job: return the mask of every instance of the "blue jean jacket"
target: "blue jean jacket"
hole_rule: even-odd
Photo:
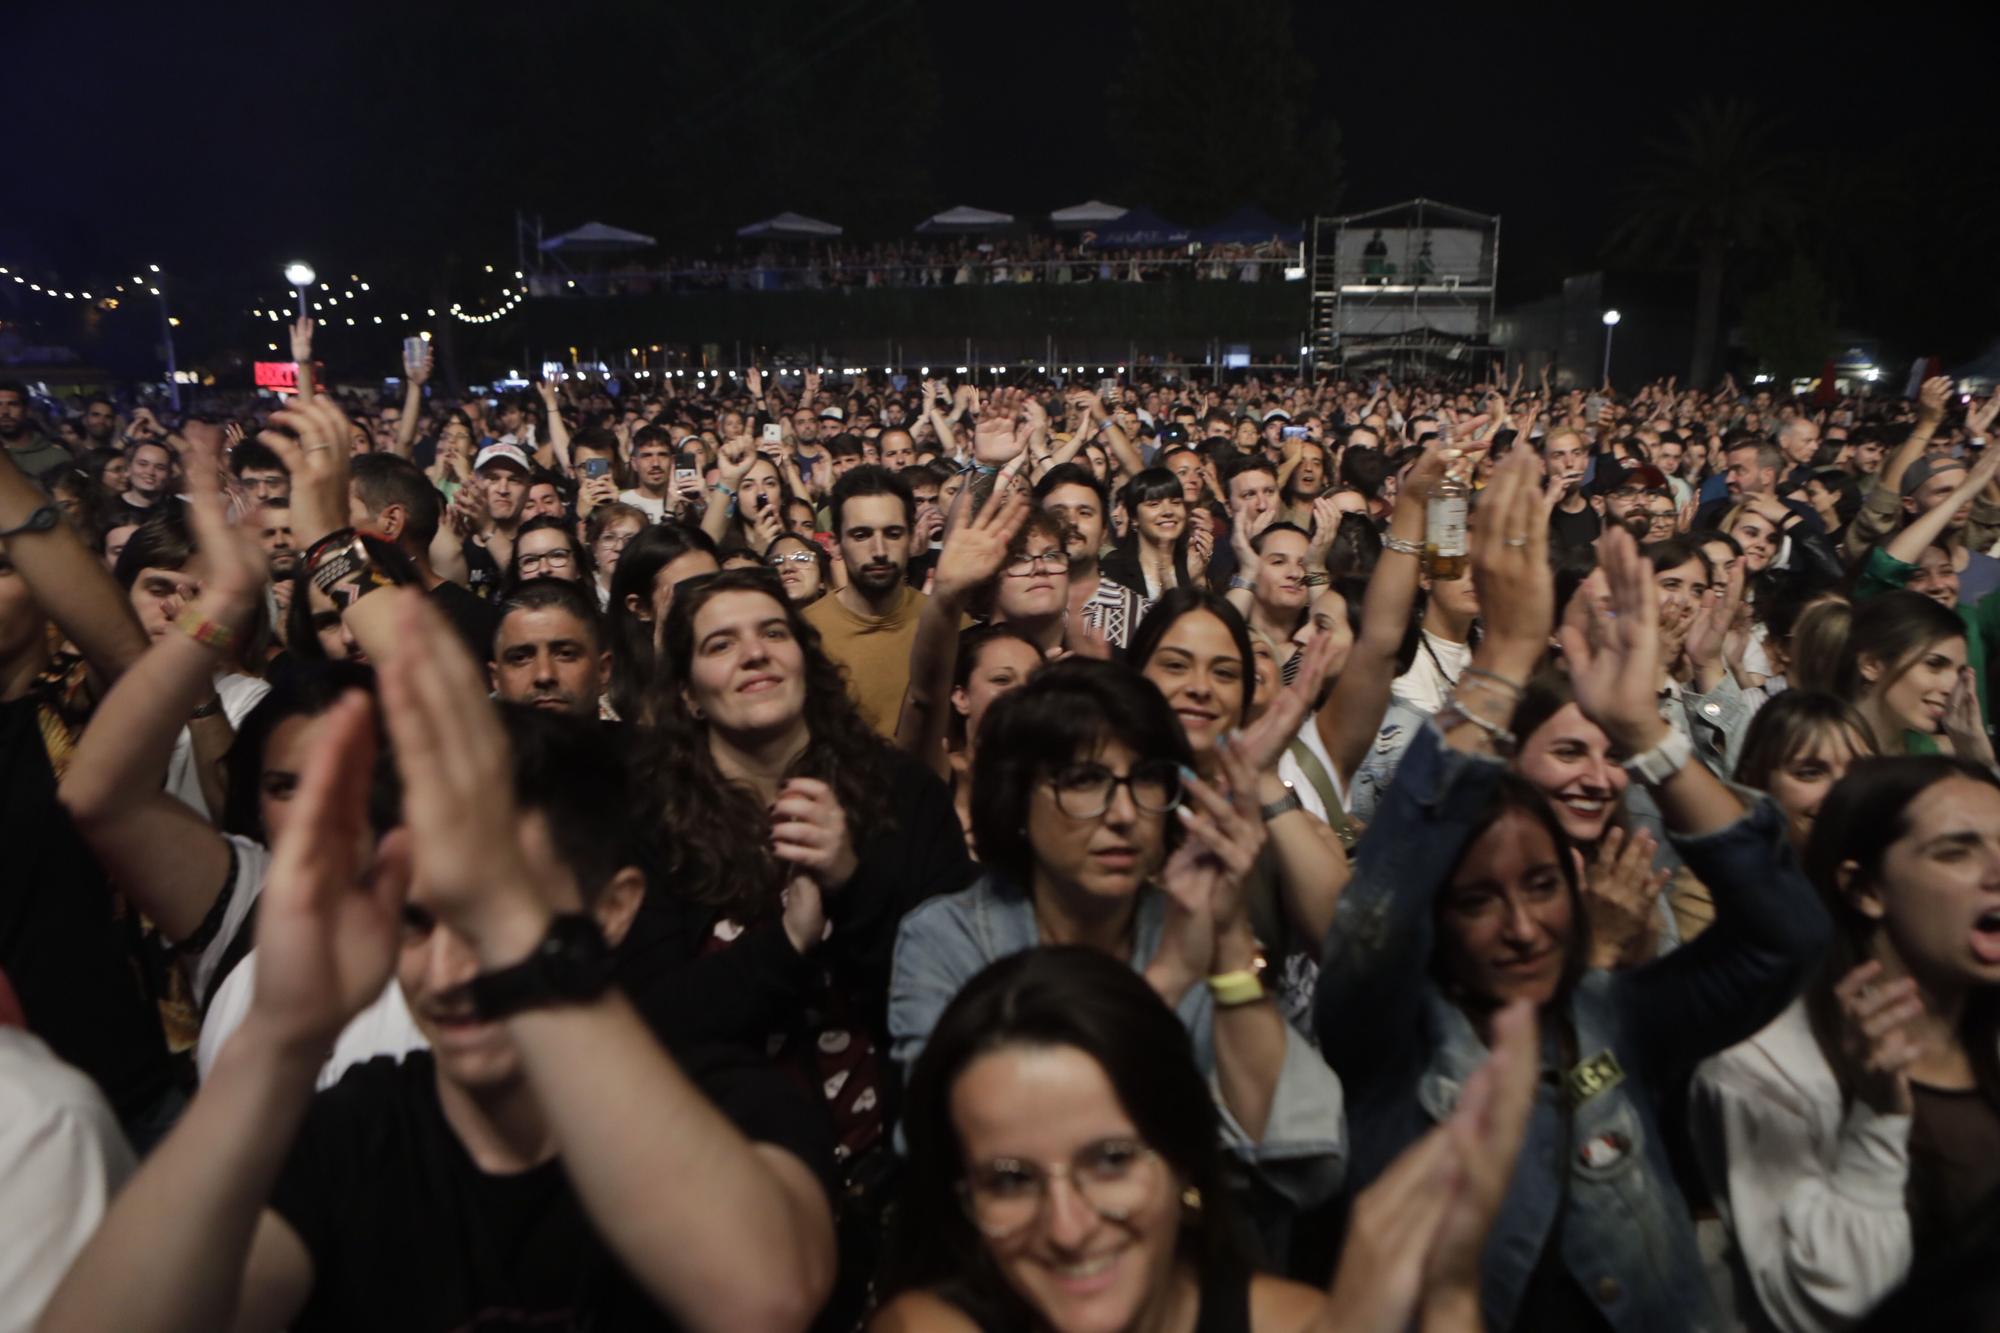
[[[1782,816],[1767,799],[1758,799],[1741,820],[1711,834],[1674,840],[1686,862],[1715,892],[1717,920],[1693,942],[1636,970],[1588,973],[1541,1024],[1543,1075],[1521,1156],[1482,1260],[1482,1307],[1489,1328],[1513,1328],[1530,1278],[1550,1242],[1577,1286],[1620,1333],[1719,1329],[1685,1204],[1673,1179],[1658,1117],[1663,1098],[1695,1061],[1755,1034],[1796,996],[1831,936],[1828,919],[1793,856]],[[1322,1049],[1347,1088],[1351,1150],[1347,1188],[1358,1191],[1455,1106],[1459,1091],[1487,1054],[1477,1031],[1431,976],[1436,899],[1460,859],[1503,770],[1499,761],[1452,750],[1428,722],[1413,741],[1357,852],[1357,873],[1339,903],[1324,960],[1315,1009]],[[1623,1075],[1588,1095],[1566,1094],[1568,1066],[1608,1052]],[[1574,1033],[1574,1056],[1564,1056],[1564,1027]]]

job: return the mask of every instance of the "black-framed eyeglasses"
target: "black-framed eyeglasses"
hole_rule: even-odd
[[[567,568],[574,563],[574,554],[568,550],[558,549],[546,552],[523,554],[518,559],[519,568],[524,571],[539,568],[560,569]]]
[[[1109,1221],[1121,1222],[1146,1205],[1160,1186],[1160,1174],[1152,1168],[1158,1153],[1138,1140],[1115,1138],[1085,1145],[1067,1165],[1049,1166],[1019,1158],[998,1158],[974,1165],[959,1183],[958,1192],[969,1219],[981,1233],[994,1240],[1022,1233],[1042,1215],[1054,1181],[1061,1178],[1095,1213]]]
[[[1054,772],[1048,780],[1058,808],[1070,818],[1087,819],[1099,817],[1108,809],[1118,788],[1125,787],[1137,809],[1146,814],[1166,814],[1177,808],[1184,797],[1179,765],[1167,760],[1147,760],[1135,765],[1127,775],[1117,775],[1104,765],[1093,762],[1074,763]]]
[[[1004,567],[1004,573],[1010,577],[1028,577],[1038,573],[1066,572],[1069,566],[1069,558],[1065,550],[1058,549],[1031,555],[1025,555],[1012,559]]]
[[[816,558],[811,552],[804,550],[799,550],[789,554],[775,553],[765,556],[765,563],[773,568],[780,568],[787,563],[815,563]]]

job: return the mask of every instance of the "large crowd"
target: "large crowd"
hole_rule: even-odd
[[[1255,243],[1102,248],[1089,237],[975,235],[945,239],[860,243],[757,245],[704,256],[673,256],[543,276],[537,283],[538,294],[554,297],[724,290],[856,289],[1115,282],[1209,281],[1278,282],[1302,263],[1298,246],[1274,239]]]
[[[2000,406],[1933,378],[1910,400],[1662,383],[1559,392],[1542,383],[1130,375],[1009,382],[748,373],[725,384],[567,377],[494,398],[448,394],[415,362],[398,399],[317,384],[305,320],[294,397],[199,396],[179,415],[132,398],[49,399],[0,384],[0,1328],[951,1330],[1829,1330],[1993,1327],[2000,1178],[2000,804],[1987,636],[2000,637]]]

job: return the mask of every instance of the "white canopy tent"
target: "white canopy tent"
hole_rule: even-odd
[[[794,212],[787,211],[772,217],[739,228],[736,233],[741,238],[805,239],[828,239],[843,236],[843,227]]]
[[[1125,207],[1093,199],[1082,204],[1052,211],[1048,217],[1057,230],[1080,230],[1119,220],[1130,211]]]
[[[997,231],[1013,226],[1015,220],[1012,215],[968,206],[957,206],[939,213],[918,224],[915,230],[920,233],[948,233],[973,234]]]
[[[653,237],[594,221],[570,231],[542,241],[539,247],[545,253],[562,255],[623,253],[652,247],[657,243]]]

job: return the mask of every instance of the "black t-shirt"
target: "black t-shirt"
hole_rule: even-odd
[[[490,601],[497,599],[504,572],[488,549],[472,541],[467,541],[462,548],[466,562],[470,591],[480,598]],[[489,637],[485,652],[490,653],[491,641]],[[488,660],[483,655],[479,660]]]
[[[453,625],[472,652],[475,662],[484,663],[492,659],[499,615],[493,603],[457,583],[447,580],[430,591],[429,598]],[[490,556],[481,551],[489,568],[497,570]],[[472,548],[467,550],[469,565]]]
[[[33,698],[0,703],[0,957],[0,967],[18,996],[30,1030],[47,1042],[57,1055],[91,1075],[120,1114],[128,1117],[152,1105],[176,1079],[175,1065],[166,1048],[156,1003],[144,990],[118,904],[101,871],[57,799],[57,783],[47,755]]]
[[[1593,505],[1586,503],[1582,509],[1574,513],[1567,512],[1559,506],[1549,515],[1551,544],[1563,551],[1588,546],[1597,539],[1603,528],[1603,519]]]
[[[294,1229],[314,1258],[313,1294],[292,1327],[295,1333],[317,1330],[408,1330],[412,1333],[508,1330],[672,1330],[679,1326],[655,1307],[598,1235],[559,1160],[510,1176],[481,1172],[443,1117],[431,1054],[414,1051],[400,1063],[385,1056],[351,1069],[335,1087],[316,1096],[269,1203]],[[831,1178],[831,1140],[824,1113],[755,1054],[712,1046],[677,1055],[683,1070],[748,1138],[792,1151],[825,1181]]]

